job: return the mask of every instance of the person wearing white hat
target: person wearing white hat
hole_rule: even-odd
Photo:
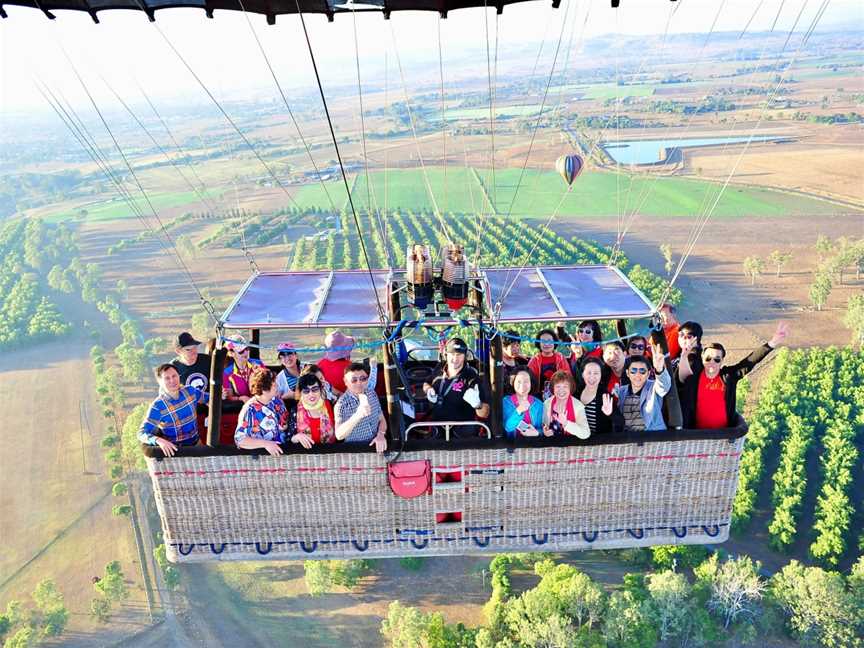
[[[225,369],[223,375],[223,387],[226,392],[225,400],[246,402],[251,396],[249,382],[253,372],[264,366],[259,359],[253,359],[249,357],[249,348],[243,336],[235,336],[226,343],[226,346],[231,363]]]

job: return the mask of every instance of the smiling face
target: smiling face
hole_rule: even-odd
[[[591,326],[587,325],[582,325],[577,331],[576,337],[579,341],[584,342],[592,342],[594,338],[594,330]]]
[[[363,371],[353,371],[345,374],[344,379],[347,389],[351,394],[358,395],[363,393],[366,391],[368,383],[368,375]]]
[[[553,392],[556,398],[563,400],[567,398],[571,395],[571,387],[568,381],[558,381],[553,386]]]
[[[284,368],[289,369],[297,369],[297,354],[293,352],[284,352],[279,354],[279,359],[280,363]]]
[[[554,346],[555,338],[551,334],[545,333],[538,338],[540,341],[540,351],[541,355],[546,356],[552,356],[555,350],[555,344]]]
[[[606,365],[614,369],[618,372],[622,369],[625,361],[624,351],[616,344],[608,344],[603,351],[603,359]]]
[[[635,393],[640,391],[647,381],[649,376],[649,368],[647,363],[643,361],[632,363],[628,369],[628,374],[633,392]]]
[[[170,368],[163,371],[161,375],[157,379],[161,391],[168,392],[166,393],[174,394],[178,392],[180,387],[180,379],[179,374],[174,368]]]
[[[628,345],[628,355],[633,356],[640,356],[644,355],[646,350],[647,346],[645,338],[640,337],[636,337],[631,339]]]
[[[307,408],[316,407],[322,398],[321,387],[319,384],[313,384],[306,387],[301,390],[301,403]]]
[[[703,351],[701,356],[705,374],[709,378],[713,379],[718,375],[722,366],[723,358],[723,352],[718,349],[708,348]]]
[[[449,375],[454,375],[460,372],[464,366],[465,362],[465,353],[453,351],[454,352],[447,352],[446,354],[447,370]]]
[[[592,362],[583,367],[582,376],[586,386],[595,387],[599,384],[601,377],[601,369],[596,363]]]
[[[525,371],[519,371],[514,378],[513,383],[513,387],[516,394],[525,398],[530,393],[531,387],[531,378],[529,373]]]

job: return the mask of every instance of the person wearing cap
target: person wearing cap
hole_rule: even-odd
[[[137,435],[139,441],[144,444],[159,447],[167,457],[173,456],[179,446],[197,445],[199,439],[197,424],[197,405],[209,403],[209,394],[194,387],[181,385],[179,373],[173,365],[165,363],[156,368],[155,373],[159,388],[159,395],[152,402],[146,416],[142,422]]]
[[[197,340],[188,332],[183,332],[176,338],[174,348],[177,356],[171,363],[177,371],[182,385],[194,387],[203,392],[209,392],[211,361],[209,354],[199,353],[198,348],[201,342]]]
[[[223,375],[223,387],[226,392],[225,400],[246,402],[251,396],[249,382],[253,373],[263,367],[263,363],[257,359],[249,358],[249,349],[243,336],[234,336],[226,345],[231,362],[225,369]]]
[[[339,398],[335,407],[335,433],[337,440],[353,443],[364,443],[375,446],[377,452],[382,453],[387,449],[386,433],[387,423],[376,394],[368,385],[369,379],[365,364],[358,362],[352,362],[345,369],[344,379],[347,389]]]
[[[285,399],[295,399],[297,383],[301,373],[301,364],[294,345],[288,342],[282,342],[277,347],[277,356],[279,361],[283,368],[276,377],[276,383],[279,397]]]
[[[489,414],[489,397],[487,389],[476,370],[466,364],[467,344],[460,338],[452,338],[445,346],[445,364],[443,370],[433,379],[432,383],[424,383],[424,390],[429,401],[433,405],[432,420],[441,421],[474,421],[478,418],[487,418]],[[470,426],[453,428],[452,434],[457,437],[472,437],[477,435],[477,429]]]

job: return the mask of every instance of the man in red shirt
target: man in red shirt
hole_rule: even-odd
[[[679,330],[679,321],[677,317],[677,310],[675,306],[665,302],[660,308],[659,312],[663,325],[663,331],[667,341],[668,353],[670,360],[678,358],[681,352],[678,338]]]
[[[735,365],[722,366],[725,355],[725,348],[720,343],[713,343],[704,347],[695,367],[691,365],[690,359],[687,354],[682,354],[678,370],[682,387],[680,391],[685,428],[710,429],[734,427],[736,420],[737,383],[775,348],[784,342],[788,334],[788,325],[784,322],[780,322],[772,338]]]
[[[326,335],[324,345],[327,349],[323,358],[316,363],[333,390],[335,395],[339,396],[346,391],[344,376],[345,369],[351,362],[350,358],[352,349],[356,343],[353,337],[347,336],[338,329]]]

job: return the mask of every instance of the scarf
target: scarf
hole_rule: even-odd
[[[317,418],[320,437],[319,443],[326,444],[335,443],[335,429],[333,423],[333,415],[332,408],[328,401],[320,398],[317,405],[307,409],[307,406],[301,402],[297,408],[297,430],[311,434],[312,430],[312,424],[310,412],[320,412],[320,416]]]

